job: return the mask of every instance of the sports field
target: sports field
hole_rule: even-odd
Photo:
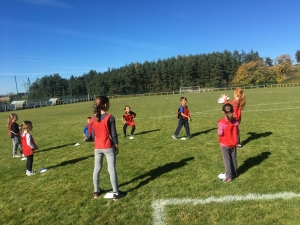
[[[222,184],[217,176],[224,171],[221,152],[218,142],[217,129],[217,122],[223,115],[221,111],[222,105],[216,102],[222,92],[213,92],[186,94],[192,119],[190,126],[192,138],[185,141],[175,140],[171,137],[177,125],[177,110],[180,104],[180,95],[169,95],[129,98],[111,99],[110,113],[116,117],[120,151],[117,157],[117,168],[120,190],[129,192],[127,196],[116,202],[103,198],[104,194],[94,201],[92,176],[93,168],[93,143],[83,143],[82,131],[87,117],[92,114],[92,102],[79,103],[16,111],[20,123],[24,120],[31,120],[34,126],[32,134],[40,150],[35,153],[33,167],[34,172],[43,167],[48,168],[47,172],[29,177],[25,175],[25,161],[12,157],[12,142],[8,136],[6,125],[9,112],[0,112],[1,127],[0,132],[2,139],[0,147],[1,154],[0,163],[1,178],[0,187],[0,224],[143,224],[190,224],[299,224],[300,218],[299,208],[300,202],[299,180],[300,174],[299,122],[300,114],[299,86],[289,88],[266,88],[245,90],[246,98],[246,107],[242,114],[241,133],[242,149],[238,149],[238,164],[240,177],[232,182]],[[135,139],[123,138],[121,118],[125,104],[130,105],[132,110],[137,113]],[[101,173],[101,188],[109,192],[111,188],[105,160],[105,165]],[[232,99],[233,91],[226,92]],[[186,135],[183,128],[179,136]],[[78,142],[80,146],[73,146]]]

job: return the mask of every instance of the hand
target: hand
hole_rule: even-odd
[[[119,152],[119,150],[118,145],[115,145],[115,152],[117,156]]]
[[[188,117],[188,121],[192,122],[190,121],[192,121],[191,117]]]

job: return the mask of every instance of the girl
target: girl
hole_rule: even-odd
[[[18,118],[17,114],[13,113],[11,115],[10,113],[8,120],[8,124],[7,126],[9,130],[9,136],[11,137],[13,144],[13,158],[18,157],[24,156],[23,155],[21,141],[20,128],[18,124],[15,122],[19,119]],[[17,155],[17,151],[19,147],[20,155]]]
[[[136,117],[136,113],[130,110],[130,106],[126,105],[124,108],[125,112],[122,118],[122,120],[124,124],[123,129],[124,137],[126,137],[126,132],[127,126],[131,126],[132,127],[131,132],[130,138],[128,139],[132,139],[134,138],[134,134],[135,128],[136,130],[134,118]]]
[[[38,147],[35,142],[32,136],[29,132],[30,131],[33,129],[32,122],[30,121],[23,121],[22,124],[22,128],[24,131],[22,134],[22,141],[24,156],[26,156],[27,160],[26,167],[26,175],[28,176],[35,175],[35,174],[33,171],[32,173],[33,155],[33,151],[38,149]]]
[[[221,180],[223,180],[223,182],[227,182],[231,181],[235,178],[238,177],[237,170],[236,148],[237,142],[238,125],[239,123],[233,115],[234,111],[233,107],[231,104],[227,103],[223,105],[222,110],[225,115],[225,118],[220,119],[218,122],[218,130],[219,140],[222,152],[224,167],[225,165],[225,178]]]
[[[118,141],[115,123],[115,118],[110,114],[105,113],[109,110],[110,105],[109,100],[106,96],[97,96],[95,100],[94,109],[94,115],[91,119],[91,122],[95,135],[94,143],[95,147],[94,155],[95,153],[95,160],[93,176],[94,190],[94,199],[98,198],[102,191],[99,186],[99,175],[102,168],[102,165],[104,154],[106,157],[108,165],[108,169],[110,176],[110,180],[113,190],[113,197],[114,201],[115,201],[122,197],[125,197],[127,193],[123,192],[118,189],[118,183],[116,169],[116,156],[119,152],[118,145]]]
[[[241,110],[243,110],[246,104],[244,91],[240,88],[236,88],[234,91],[234,99],[229,103],[233,106],[234,112],[234,116],[239,123],[240,125],[241,121]],[[238,142],[237,146],[238,148],[242,148],[242,146],[240,142],[240,132],[238,127]],[[224,97],[224,103],[226,104],[228,102],[227,97],[224,93],[222,96]]]

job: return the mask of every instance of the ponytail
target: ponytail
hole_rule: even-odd
[[[236,88],[238,89],[235,89],[234,93],[236,94],[239,99],[239,106],[243,111],[245,104],[246,104],[244,91],[240,88]]]
[[[230,103],[227,103],[223,105],[222,110],[225,114],[227,119],[228,119],[228,121],[232,122],[234,121],[233,112],[234,112],[233,107]]]
[[[106,109],[106,104],[110,103],[109,102],[109,101],[108,97],[104,96],[97,96],[95,99],[94,108],[93,112],[96,118],[96,121],[101,121],[101,109],[102,111]]]

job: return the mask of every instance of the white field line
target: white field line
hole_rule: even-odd
[[[263,200],[285,199],[283,200],[294,198],[300,198],[300,193],[286,192],[281,192],[283,193],[267,194],[258,194],[252,193],[245,195],[230,195],[222,197],[210,197],[203,199],[167,199],[162,199],[156,200],[152,203],[153,213],[153,224],[156,225],[164,225],[165,223],[164,207],[170,205],[191,205],[206,204],[214,202],[219,203],[225,203],[237,201]]]

